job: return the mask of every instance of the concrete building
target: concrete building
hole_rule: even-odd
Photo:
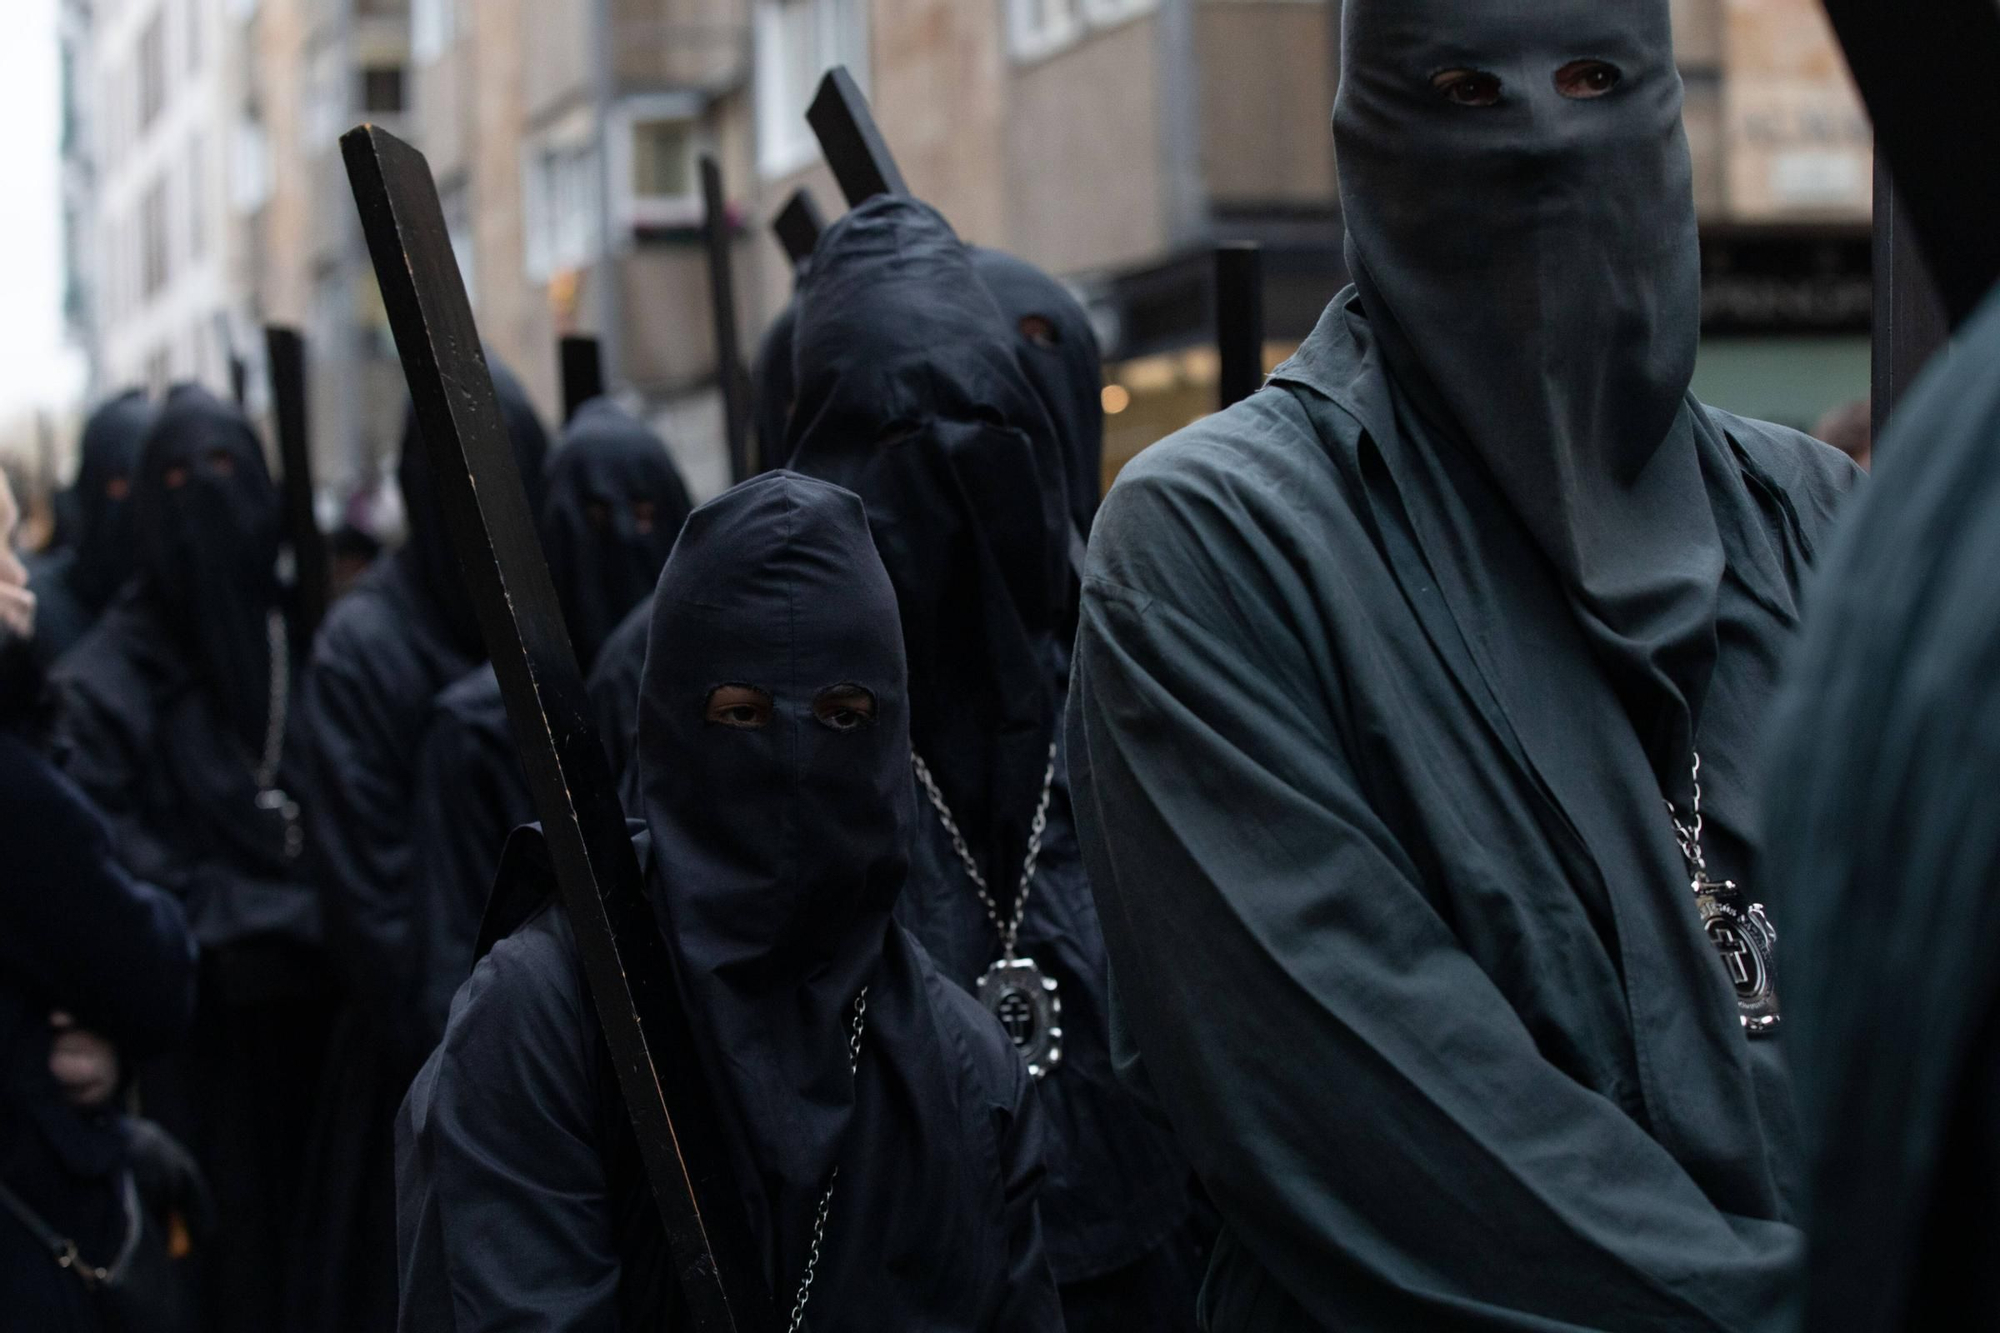
[[[91,392],[194,378],[227,392],[231,350],[241,335],[245,275],[227,221],[226,140],[220,133],[240,71],[225,49],[223,0],[71,0],[64,10],[64,50],[70,130],[64,146],[72,273],[70,323],[85,351]]]
[[[362,238],[337,143],[339,134],[366,119],[407,134],[409,19],[407,0],[234,0],[237,21],[232,37],[244,75],[230,121],[236,171],[232,193],[233,221],[249,272],[247,314],[253,325],[282,324],[300,329],[307,339],[316,479],[327,502],[377,478],[394,457],[403,415],[403,381]]]
[[[1109,363],[1108,470],[1212,404],[1210,252],[1220,239],[1263,243],[1269,361],[1290,350],[1345,279],[1329,117],[1338,69],[1338,0],[96,0],[81,28],[79,85],[96,89],[73,206],[91,263],[80,265],[77,323],[101,385],[143,375],[221,374],[218,311],[230,311],[244,334],[266,319],[302,325],[310,338],[321,483],[339,493],[383,468],[393,455],[403,396],[333,140],[364,115],[411,137],[431,160],[483,334],[555,419],[557,338],[572,331],[600,336],[613,389],[661,423],[698,495],[726,484],[696,163],[704,150],[721,159],[736,225],[737,321],[747,354],[790,291],[791,272],[767,225],[795,187],[807,186],[830,214],[841,204],[802,116],[823,69],[844,62],[867,90],[912,188],[941,208],[967,240],[1016,252],[1069,280],[1093,314]],[[1726,406],[1807,426],[1832,403],[1867,389],[1869,134],[1815,0],[1674,0],[1704,239],[1704,344],[1696,389]]]
[[[555,337],[574,329],[602,335],[617,386],[661,415],[703,494],[724,481],[694,159],[704,149],[721,157],[737,222],[738,322],[748,348],[790,291],[790,268],[768,232],[768,221],[800,184],[833,213],[840,203],[802,116],[821,71],[845,62],[865,87],[913,189],[940,207],[968,240],[1017,252],[1070,280],[1092,311],[1110,362],[1109,466],[1209,408],[1217,368],[1209,343],[1211,246],[1248,238],[1264,245],[1270,360],[1290,350],[1345,279],[1329,118],[1338,65],[1338,4],[1307,0],[480,0],[476,25],[466,0],[417,0],[418,40],[413,129],[439,169],[485,332],[553,408]],[[1677,0],[1676,19],[1706,249],[1705,342],[1698,388],[1729,405],[1801,424],[1867,384],[1869,146],[1866,124],[1812,0]]]

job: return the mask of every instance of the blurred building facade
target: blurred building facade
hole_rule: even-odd
[[[63,0],[65,224],[70,256],[67,313],[72,333],[85,352],[93,395],[131,384],[163,385],[173,379],[201,378],[225,389],[239,327],[244,276],[227,221],[227,126],[241,67],[227,48],[223,0]]]
[[[790,292],[791,269],[768,227],[795,187],[806,186],[830,216],[842,207],[802,115],[823,69],[844,62],[867,91],[913,190],[937,205],[968,240],[1013,251],[1064,277],[1089,307],[1110,362],[1108,469],[1207,409],[1214,396],[1209,251],[1221,239],[1263,243],[1270,361],[1295,345],[1345,279],[1329,115],[1340,56],[1337,0],[112,0],[98,0],[85,45],[91,69],[127,69],[139,11],[213,7],[229,25],[210,49],[233,52],[237,69],[196,102],[223,117],[205,136],[230,142],[232,225],[213,253],[217,299],[247,320],[298,322],[310,336],[322,482],[344,488],[386,463],[401,413],[399,384],[333,138],[364,115],[409,136],[430,156],[483,335],[555,417],[557,338],[573,331],[600,337],[611,387],[661,423],[699,495],[726,484],[696,163],[702,151],[719,156],[736,225],[737,322],[747,355]],[[1815,0],[1674,0],[1704,239],[1704,345],[1696,389],[1724,405],[1801,424],[1867,385],[1869,134]],[[90,344],[104,384],[145,365],[176,316],[126,325]],[[126,237],[149,174],[127,163],[113,206],[93,205],[97,233]]]

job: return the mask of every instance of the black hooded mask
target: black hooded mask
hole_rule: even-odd
[[[131,390],[101,405],[86,422],[81,439],[79,468],[72,490],[77,529],[67,581],[76,598],[92,613],[100,613],[134,572],[134,553],[130,485],[142,444],[156,416],[143,391]]]
[[[1666,2],[1613,6],[1582,0],[1356,0],[1346,6],[1343,72],[1334,118],[1350,268],[1412,435],[1439,437],[1474,456],[1551,565],[1662,775],[1683,774],[1715,651],[1714,617],[1725,558],[1704,482],[1689,388],[1700,324],[1699,258],[1690,165]],[[1557,71],[1592,66],[1560,88]],[[1476,76],[1451,84],[1450,70]]]
[[[272,702],[271,614],[281,606],[276,564],[281,537],[282,504],[261,448],[244,414],[197,386],[183,384],[172,391],[143,444],[131,498],[139,594],[155,608],[162,627],[186,649],[194,672],[251,756],[261,755]]]
[[[654,587],[674,540],[692,507],[683,482],[660,436],[607,398],[585,402],[563,432],[564,446],[550,457],[540,526],[547,558],[578,661],[587,672],[612,630]]]
[[[1078,533],[1087,535],[1101,497],[1103,437],[1102,360],[1095,332],[1084,309],[1059,281],[1027,262],[1000,251],[975,247],[971,252],[976,270],[1015,333],[1020,364],[1050,417],[1063,452],[1070,509]]]
[[[817,1204],[838,1163],[842,1229],[889,1243],[868,1218],[898,1218],[895,1231],[921,1236],[941,1181],[914,1191],[896,1162],[916,1171],[940,1149],[924,1126],[956,1124],[956,1113],[930,1105],[948,1081],[935,1030],[924,1023],[920,980],[891,913],[907,872],[914,795],[908,771],[909,719],[895,594],[871,543],[860,501],[837,487],[780,470],[743,484],[693,513],[658,585],[641,698],[638,775],[650,838],[649,882],[662,932],[677,957],[690,1013],[731,1134],[735,1173],[776,1294],[787,1300],[804,1267]],[[719,684],[747,685],[769,696],[773,716],[760,731],[706,721],[707,697]],[[844,731],[819,719],[813,704],[829,686],[860,686],[874,698],[874,719]],[[849,1036],[854,1000],[869,987],[860,1076],[850,1073]]]
[[[485,656],[480,630],[446,527],[435,480],[417,432],[416,414],[413,406],[406,411],[398,473],[408,534],[398,557],[412,565],[416,581],[436,609],[447,640],[461,653],[482,661]],[[540,515],[549,437],[520,382],[494,354],[485,357],[532,513]]]
[[[914,740],[947,795],[976,854],[992,864],[1017,857],[1025,845],[1055,724],[1058,630],[1067,614],[1070,513],[1056,431],[1020,367],[1014,332],[978,279],[969,252],[934,209],[905,196],[880,196],[854,209],[825,231],[801,287],[794,344],[797,393],[791,424],[794,468],[853,490],[863,498],[878,550],[895,586],[908,656]]]

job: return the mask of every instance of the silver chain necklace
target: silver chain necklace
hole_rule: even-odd
[[[1056,980],[1043,974],[1032,958],[1017,957],[1018,936],[1024,920],[1039,859],[1056,772],[1057,744],[1052,740],[1011,915],[1005,919],[928,765],[913,748],[911,755],[912,767],[1000,939],[1001,955],[978,980],[976,996],[993,1013],[1021,1053],[1033,1078],[1040,1079],[1060,1064],[1062,1053],[1061,1004]]]
[[[839,1168],[837,1163],[831,1172],[828,1185],[818,1205],[808,1258],[788,1324],[788,1333],[798,1333],[803,1327],[804,1317],[819,1260],[831,1202]],[[851,1023],[849,1045],[851,1076],[858,1073],[858,1062],[865,1021],[867,987],[864,986],[854,1001],[854,1013]]]
[[[1741,1026],[1753,1038],[1775,1032],[1781,1018],[1773,977],[1773,955],[1777,935],[1762,904],[1750,902],[1734,880],[1715,881],[1709,877],[1701,841],[1703,822],[1701,810],[1700,757],[1694,754],[1690,819],[1684,823],[1671,798],[1665,801],[1690,879],[1704,932],[1715,949],[1737,997]]]
[[[288,723],[289,693],[289,641],[283,612],[275,608],[267,613],[267,643],[269,658],[267,722],[261,758],[252,771],[257,790],[256,804],[259,809],[276,814],[282,823],[285,859],[296,860],[303,851],[304,836],[299,805],[276,784],[281,766]]]

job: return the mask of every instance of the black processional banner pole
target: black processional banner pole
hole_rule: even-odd
[[[732,482],[741,482],[750,476],[748,376],[742,365],[734,299],[730,228],[719,164],[712,155],[703,153],[699,166],[704,200],[704,237],[706,242],[718,380],[722,391],[726,439]]]
[[[1264,381],[1263,354],[1264,325],[1261,250],[1256,242],[1219,243],[1214,252],[1215,337],[1219,360],[1218,385],[1218,408],[1227,408],[1256,392]]]
[[[672,1264],[695,1329],[704,1333],[771,1333],[777,1326],[686,1014],[680,1005],[671,956],[658,932],[522,484],[428,165],[419,152],[378,128],[364,125],[341,137],[343,155],[445,518],[505,701],[509,724],[532,791],[555,875],[666,1233]]]
[[[563,406],[563,421],[566,426],[584,403],[604,393],[600,344],[596,338],[582,335],[565,335],[559,341],[559,361]]]
[[[795,191],[772,221],[772,229],[795,269],[810,257],[825,226],[824,217],[811,193],[803,186]]]
[[[877,125],[866,99],[845,66],[834,66],[824,76],[805,117],[820,143],[823,155],[850,207],[882,193],[909,193],[905,181]]]
[[[2000,276],[2000,119],[1990,96],[1992,71],[2000,66],[2000,9],[1990,0],[1823,0],[1873,122],[1877,157],[1894,187],[1878,193],[1876,207],[1876,329],[1889,343],[1876,346],[1878,393],[1899,394],[1941,330],[1924,309],[1931,283],[1945,320],[1954,329],[1968,317]],[[1891,406],[1876,399],[1877,418]]]
[[[316,631],[326,611],[331,586],[326,542],[318,524],[310,449],[308,404],[304,341],[294,328],[272,325],[265,328],[265,346],[274,425],[282,469],[283,491],[295,574],[299,628],[308,638]]]

